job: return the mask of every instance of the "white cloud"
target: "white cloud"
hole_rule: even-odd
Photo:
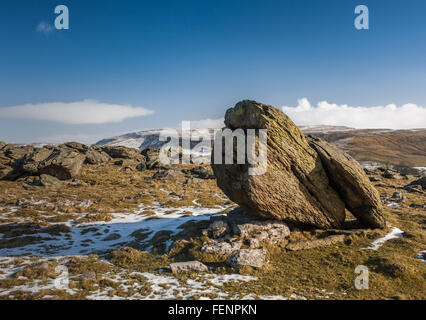
[[[354,106],[331,104],[325,101],[321,101],[315,106],[310,103],[307,98],[298,99],[298,106],[294,107],[283,106],[282,110],[298,125],[304,126],[309,125],[324,125],[347,126],[355,128],[380,128],[399,129],[422,128],[426,128],[426,107],[416,105],[410,103],[399,106],[392,104],[384,106],[374,106],[370,107],[360,106],[354,107]]]
[[[70,103],[58,102],[35,104],[29,104],[0,108],[0,118],[16,118],[23,119],[46,120],[54,121],[69,124],[99,124],[117,122],[123,121],[124,119],[145,116],[153,113],[153,111],[140,107],[134,107],[130,105],[122,105],[102,103],[95,100],[85,100]]]
[[[225,126],[224,123],[224,118],[221,118],[217,119],[202,119],[204,120],[191,121],[190,124],[191,128],[196,128],[211,129],[222,128]]]
[[[41,22],[37,25],[36,30],[36,31],[44,33],[46,35],[47,35],[53,31],[54,31],[54,27],[49,24],[45,22]]]

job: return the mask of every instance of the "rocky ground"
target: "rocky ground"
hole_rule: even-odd
[[[154,152],[123,148],[101,149],[97,147],[90,148],[77,144],[68,144],[49,150],[3,146],[0,155],[5,173],[0,183],[0,299],[238,299],[425,299],[425,244],[426,202],[424,179],[406,187],[421,177],[401,174],[393,170],[379,169],[367,172],[382,197],[387,225],[386,229],[363,229],[349,213],[343,228],[324,230],[257,218],[248,215],[226,197],[218,187],[209,167],[192,165],[163,168],[159,165]],[[369,290],[357,290],[354,285],[358,264],[369,267]]]

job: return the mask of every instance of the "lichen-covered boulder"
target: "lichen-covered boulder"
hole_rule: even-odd
[[[383,210],[379,193],[372,185],[367,175],[358,162],[349,155],[334,145],[318,138],[310,136],[308,138],[311,147],[314,148],[319,155],[330,181],[339,194],[346,206],[357,219],[365,226],[376,228],[385,228],[386,222],[383,214]]]
[[[345,209],[349,210],[367,227],[385,227],[385,221],[379,196],[361,167],[354,159],[335,146],[313,137],[307,138],[293,122],[280,109],[253,101],[247,100],[239,102],[234,108],[227,109],[225,123],[230,130],[243,129],[246,133],[248,129],[267,129],[267,164],[265,173],[257,175],[250,174],[251,163],[237,164],[235,160],[237,154],[234,141],[234,164],[221,164],[216,162],[214,148],[212,155],[212,166],[219,186],[228,197],[249,213],[270,219],[283,220],[289,222],[307,224],[321,228],[340,228],[345,220]]]
[[[345,219],[345,205],[336,191],[332,188],[319,156],[315,150],[310,146],[305,136],[289,117],[277,108],[252,101],[246,100],[241,102],[226,112],[225,121],[226,126],[231,129],[267,129],[267,164],[266,173],[259,175],[248,175],[249,164],[220,164],[214,163],[214,149],[212,153],[212,167],[216,177],[218,185],[231,200],[237,203],[248,212],[261,217],[311,225],[322,228],[333,228],[340,227]]]

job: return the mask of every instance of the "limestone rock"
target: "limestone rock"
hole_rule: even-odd
[[[212,161],[212,167],[217,179],[217,184],[230,199],[252,214],[267,218],[283,220],[291,222],[308,224],[322,228],[340,227],[345,219],[345,206],[338,194],[331,186],[319,156],[310,146],[305,136],[295,124],[279,109],[253,101],[244,100],[226,112],[225,121],[226,126],[231,129],[267,129],[268,140],[267,145],[267,158],[268,162],[266,172],[262,175],[248,175],[249,164],[217,164]]]
[[[345,235],[332,235],[322,239],[318,239],[310,241],[303,241],[293,242],[289,243],[286,247],[287,250],[293,251],[310,249],[320,247],[328,246],[343,242],[345,238]]]
[[[201,248],[201,251],[210,254],[218,255],[223,256],[228,255],[235,251],[240,249],[242,244],[240,241],[228,243],[228,242],[221,241],[221,242],[214,241],[214,242],[206,244]]]
[[[166,169],[160,169],[150,178],[155,180],[160,179],[176,179],[184,176],[181,170],[173,169],[168,170]]]
[[[62,186],[62,182],[58,179],[52,176],[46,174],[42,174],[38,179],[36,178],[34,182],[34,184],[42,186],[48,188],[55,188],[60,187]]]
[[[123,147],[125,146],[105,146],[101,149],[113,158],[132,159],[140,160],[144,160],[144,157],[143,157],[138,149]]]
[[[250,129],[267,129],[267,165],[265,173],[258,175],[250,175],[248,170],[254,167],[247,162],[243,164],[236,164],[236,151],[234,142],[234,164],[219,164],[212,153],[212,165],[218,185],[229,198],[251,214],[271,219],[276,219],[299,224],[307,224],[321,228],[340,228],[345,220],[345,208],[349,209],[365,225],[371,227],[384,227],[385,223],[379,196],[361,167],[354,159],[333,145],[319,139],[311,137],[307,138],[293,122],[280,109],[253,101],[244,100],[226,112],[225,123],[230,130],[242,129],[246,132]]]
[[[45,160],[52,154],[53,150],[54,149],[46,148],[38,148],[40,149],[36,149],[31,153],[25,155],[22,161],[21,169],[25,172],[31,175],[35,175],[37,174],[39,170],[39,163]]]
[[[360,222],[366,226],[376,228],[383,228],[386,224],[384,216],[379,193],[373,186],[359,163],[354,159],[336,146],[321,139],[309,136],[308,139],[310,145],[319,155],[331,183],[338,192],[347,207]]]
[[[223,220],[216,220],[218,221],[215,221],[209,226],[208,231],[208,235],[214,239],[223,237],[229,233],[229,228],[227,222]]]
[[[176,274],[184,272],[206,272],[208,271],[208,267],[202,263],[198,261],[186,261],[188,262],[183,262],[171,263],[170,266],[172,272]]]
[[[239,235],[244,238],[249,238],[253,237],[258,239],[261,242],[272,244],[278,243],[282,241],[290,235],[290,230],[285,222],[277,220],[269,220],[253,217],[244,212],[241,208],[237,208],[228,213],[227,218],[231,229],[234,234]]]
[[[142,155],[146,158],[146,168],[150,170],[153,169],[159,168],[160,167],[159,150],[157,150],[153,148],[147,148],[142,151]]]
[[[236,267],[249,266],[259,268],[265,263],[266,255],[266,251],[262,249],[242,249],[235,251],[229,255],[226,261],[231,267]]]
[[[69,148],[60,148],[53,151],[51,155],[45,160],[39,163],[38,168],[40,174],[48,174],[57,178],[61,180],[65,180],[73,178],[78,175],[81,169],[83,163],[85,159],[85,155],[80,153],[79,152]]]
[[[111,160],[111,157],[105,152],[100,149],[91,147],[93,148],[88,149],[86,153],[85,154],[86,157],[85,162],[91,164],[98,164],[105,163]]]
[[[190,174],[194,175],[196,178],[203,179],[215,179],[215,177],[211,167],[199,166],[194,168],[193,167],[190,171],[189,169]]]

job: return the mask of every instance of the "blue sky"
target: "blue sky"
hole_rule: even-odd
[[[405,111],[389,120],[398,128],[398,118],[406,117],[404,127],[411,126],[410,118],[418,118],[412,126],[425,127],[426,85],[426,0],[397,1],[387,0],[364,1],[340,0],[256,1],[250,0],[202,1],[182,0],[96,1],[23,1],[17,0],[0,2],[0,139],[9,142],[23,142],[55,140],[90,140],[138,130],[177,126],[181,120],[217,119],[223,117],[225,110],[242,99],[252,99],[277,106],[300,106],[298,99],[306,97],[315,109],[317,103],[324,100],[331,104],[346,105],[364,108],[377,106],[415,104],[412,115]],[[49,112],[47,116],[33,116],[21,106],[32,104],[36,113],[40,104],[81,102],[90,98],[101,112],[116,107],[115,112],[127,112],[127,105],[144,108],[153,113],[141,111],[118,122],[111,122],[107,116],[102,123],[78,122],[81,118],[91,119],[92,115],[86,104],[69,106],[70,118],[76,117],[77,121],[62,121],[60,105],[40,106]],[[69,8],[70,30],[37,31],[37,26],[43,23],[53,27],[55,17],[54,8],[62,3]],[[360,4],[368,5],[370,15],[370,30],[354,29],[354,8]],[[319,113],[308,124],[321,124],[328,118]],[[56,106],[60,116],[48,116],[54,113]],[[19,107],[9,115],[9,107]]]

